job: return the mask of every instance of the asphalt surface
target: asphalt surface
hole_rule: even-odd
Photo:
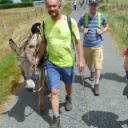
[[[103,69],[101,74],[100,89],[100,96],[97,97],[93,95],[92,89],[95,82],[90,82],[88,78],[89,73],[86,67],[84,74],[83,72],[84,78],[84,86],[83,88],[80,76],[76,68],[76,77],[75,81],[73,85],[74,86],[72,96],[73,110],[67,113],[64,108],[65,92],[63,82],[60,91],[60,106],[61,124],[62,128],[128,128],[127,123],[128,125],[128,87],[127,82],[125,78],[125,73],[123,67],[123,59],[114,46],[110,36],[106,32],[103,36],[104,52],[104,60]],[[20,90],[15,97],[11,103],[5,106],[7,111],[3,115],[3,119],[0,120],[0,128],[48,128],[52,120],[52,113],[50,101],[50,96],[45,96],[45,113],[43,114],[38,113],[38,107],[37,109],[38,101],[38,97],[36,93],[32,93],[28,92],[21,86]],[[72,13],[72,17],[77,21],[82,14],[86,11],[78,9]],[[84,88],[86,93],[86,100],[87,108],[85,107],[85,103]],[[89,120],[87,119],[89,114]]]

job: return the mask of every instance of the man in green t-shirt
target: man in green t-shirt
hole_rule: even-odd
[[[45,43],[44,34],[47,41],[47,45],[48,59],[46,63],[48,80],[48,85],[51,90],[51,100],[53,115],[53,122],[51,126],[51,128],[60,128],[60,124],[59,107],[59,93],[60,83],[61,79],[64,82],[67,95],[66,96],[65,110],[69,112],[72,108],[71,96],[72,90],[72,83],[74,79],[74,58],[72,49],[71,38],[71,34],[67,21],[67,16],[60,14],[59,10],[61,6],[61,2],[58,0],[46,0],[45,2],[48,12],[50,16],[45,19],[44,18],[45,29],[41,28],[41,35],[42,39],[37,58],[36,59],[37,64],[44,53],[45,49]],[[80,38],[79,32],[75,20],[71,18],[71,20],[72,30],[75,36],[76,48],[77,48],[78,56],[78,67],[80,73],[84,70],[84,61],[82,44]]]

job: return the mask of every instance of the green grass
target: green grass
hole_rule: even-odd
[[[126,17],[127,11],[128,10],[123,9],[125,10],[120,11],[120,9],[114,8],[108,8],[105,6],[100,6],[102,7],[98,10],[105,14],[106,17],[108,21],[109,27],[109,31],[111,34],[112,39],[113,37],[114,42],[118,48],[118,50],[119,50],[122,55],[124,51],[128,45],[127,32],[125,28],[128,24],[128,18]]]
[[[12,87],[13,86],[17,83],[18,83],[20,75],[21,75],[19,68],[16,61],[16,55],[13,53],[10,54],[3,59],[2,63],[0,63],[0,89],[1,87],[0,96],[0,103],[5,100],[6,100],[7,97],[10,93],[11,95],[11,91]]]
[[[128,2],[128,0],[112,0],[109,2]]]

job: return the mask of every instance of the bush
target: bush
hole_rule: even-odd
[[[27,3],[20,3],[6,4],[2,4],[0,5],[0,9],[6,9],[13,8],[17,8],[28,7],[32,7],[33,5],[33,3],[31,2]]]

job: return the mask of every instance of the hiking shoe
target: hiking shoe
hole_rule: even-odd
[[[100,92],[99,94],[99,84],[95,84],[94,87],[94,94],[95,96],[99,96]]]
[[[72,109],[72,105],[71,98],[72,97],[66,96],[65,109],[66,111],[70,111]]]
[[[94,81],[95,72],[90,72],[90,78],[89,79],[90,81]]]
[[[60,123],[60,116],[57,117],[53,116],[53,121],[50,127],[51,128],[61,128]]]

